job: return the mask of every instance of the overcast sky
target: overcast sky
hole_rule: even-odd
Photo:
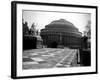
[[[76,28],[77,27],[79,30],[79,31],[83,32],[85,28],[86,24],[87,26],[88,21],[92,20],[91,19],[91,15],[87,13],[88,14],[84,13],[73,13],[69,12],[63,13],[57,12],[53,12],[39,11],[29,11],[25,10],[24,12],[23,10],[23,18],[24,22],[27,21],[28,23],[29,29],[34,21],[35,25],[36,23],[36,28],[39,29],[39,30],[44,28],[45,26],[46,25],[50,23],[55,20],[64,19],[74,24]]]

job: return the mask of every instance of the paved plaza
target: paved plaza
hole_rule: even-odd
[[[37,49],[27,50],[23,51],[23,64],[22,65],[23,69],[35,69],[50,68],[57,68],[61,67],[59,68],[64,67],[71,67],[72,64],[73,66],[77,64],[77,58],[76,60],[77,56],[76,58],[77,53],[77,49],[72,49],[66,48],[62,49],[56,48],[40,48],[42,49]]]

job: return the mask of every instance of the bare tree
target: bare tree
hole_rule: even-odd
[[[29,33],[29,31],[28,22],[22,23],[23,25],[23,36],[30,34]]]
[[[85,27],[84,35],[90,38],[91,36],[91,22],[89,20],[87,24]]]

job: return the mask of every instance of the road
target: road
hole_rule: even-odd
[[[43,48],[41,49],[37,49],[27,50],[23,51],[23,66],[22,64],[24,70],[25,69],[34,69],[49,68],[54,68],[57,67],[55,68],[64,67],[70,67],[72,62],[74,59],[77,53],[77,49],[70,49],[66,48],[62,49],[54,48]]]

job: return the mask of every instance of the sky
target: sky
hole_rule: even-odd
[[[45,28],[45,25],[47,25],[53,21],[55,20],[64,19],[72,23],[73,25],[74,23],[74,26],[78,28],[81,33],[82,31],[82,34],[85,29],[85,27],[88,23],[88,21],[91,21],[91,14],[87,13],[78,13],[64,12],[55,12],[41,11],[24,10],[23,13],[23,21],[26,22],[24,21],[28,22],[29,29],[34,22],[36,26],[36,29],[40,30],[39,31],[44,28]]]

